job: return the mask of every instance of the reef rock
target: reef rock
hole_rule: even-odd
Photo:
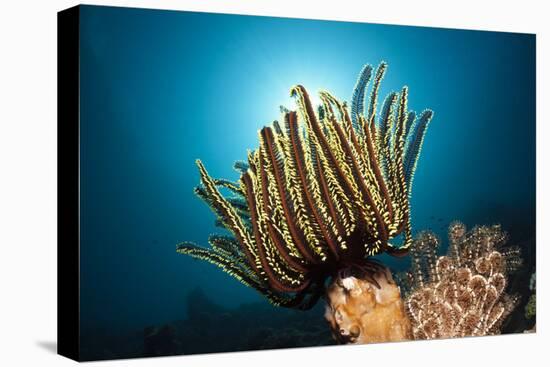
[[[391,274],[386,267],[377,272],[369,279],[353,276],[344,277],[340,275],[332,282],[327,291],[327,303],[325,316],[329,323],[334,337],[338,342],[358,344],[407,340],[411,338],[411,326],[405,310],[399,287],[393,280]]]

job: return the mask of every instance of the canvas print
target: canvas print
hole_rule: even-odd
[[[536,332],[535,216],[535,35],[283,18],[90,6],[79,6],[78,10],[78,122],[78,147],[79,289],[78,360],[93,360],[349,344],[364,344]]]

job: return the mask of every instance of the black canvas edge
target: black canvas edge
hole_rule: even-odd
[[[79,249],[80,245],[79,232],[79,103],[80,96],[79,89],[79,37],[80,7],[76,6],[57,13],[57,84],[58,89],[57,96],[57,130],[58,145],[57,202],[58,206],[57,213],[57,262],[57,353],[74,360],[80,360],[79,345],[80,334],[79,319]]]

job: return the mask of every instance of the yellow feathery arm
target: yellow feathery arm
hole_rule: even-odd
[[[324,135],[328,144],[336,159],[336,161],[331,160],[327,155],[324,149],[320,144],[319,139],[315,138],[316,147],[315,152],[318,164],[318,177],[321,184],[322,191],[328,210],[332,232],[341,248],[348,248],[344,237],[349,236],[355,227],[355,223],[351,223],[353,217],[349,211],[344,211],[342,205],[343,202],[345,207],[351,207],[351,194],[344,189],[345,183],[341,176],[335,167],[340,166],[344,171],[349,170],[344,158],[344,154],[339,140],[330,117],[326,113],[323,119]]]
[[[344,227],[345,236],[350,236],[355,230],[357,226],[358,209],[353,201],[358,192],[347,192],[344,188],[344,182],[332,168],[327,167],[327,183],[334,208],[337,213],[335,216],[335,222]],[[349,165],[341,143],[335,128],[336,123],[333,110],[325,97],[321,93],[321,99],[323,104],[324,112],[323,120],[325,129],[329,136],[329,144],[335,155],[343,171],[351,174]],[[327,163],[325,155],[324,160]],[[343,230],[339,229],[340,233]]]
[[[333,115],[331,104],[335,105],[339,111],[341,123],[344,127],[346,134],[345,138],[341,138],[346,149],[352,153],[346,155],[351,165],[357,167],[360,172],[360,176],[356,177],[357,182],[360,179],[364,180],[374,201],[376,210],[381,213],[388,210],[386,201],[384,195],[386,192],[383,181],[379,175],[378,162],[376,155],[374,153],[372,143],[370,147],[365,143],[367,137],[372,139],[372,133],[368,130],[364,130],[363,143],[358,142],[359,135],[355,133],[350,117],[347,110],[344,105],[335,98],[329,92],[320,92],[321,98],[325,103],[325,108],[329,110],[328,116]],[[365,126],[364,116],[358,116],[359,126]]]
[[[400,97],[397,113],[396,124],[391,142],[392,156],[392,168],[395,173],[394,179],[395,181],[397,194],[394,199],[396,203],[396,219],[394,223],[397,227],[397,231],[400,232],[409,214],[409,206],[407,185],[405,181],[403,165],[403,155],[405,142],[405,138],[407,114],[408,87],[403,87]]]
[[[263,287],[253,270],[244,266],[239,266],[240,262],[231,257],[227,257],[225,253],[221,254],[216,251],[201,247],[189,242],[178,243],[176,251],[181,254],[185,254],[197,259],[203,260],[213,264],[221,268],[225,272],[229,274],[244,284],[256,289],[261,292]]]
[[[305,198],[301,189],[301,184],[295,162],[292,156],[292,148],[289,136],[285,136],[285,133],[281,131],[273,137],[274,143],[281,155],[282,165],[285,192],[288,197],[287,199],[292,209],[293,216],[288,224],[296,244],[301,254],[308,262],[314,264],[318,262],[313,251],[313,247],[318,244],[314,228],[312,228],[313,221],[306,207]],[[288,120],[288,114],[285,114],[285,120]],[[290,134],[288,127],[286,135]],[[284,127],[288,126],[288,122],[286,122]]]
[[[256,219],[252,221],[255,223],[254,229],[257,236],[258,250],[261,263],[271,285],[278,290],[287,292],[300,290],[307,286],[307,282],[304,282],[304,274],[299,272],[284,261],[282,253],[278,251],[276,244],[274,242],[275,235],[270,222],[268,204],[269,206],[268,179],[264,159],[264,154],[259,148],[258,160],[258,173],[255,177],[253,185],[254,189],[254,197],[250,199],[257,215]]]
[[[225,179],[215,179],[213,180],[216,186],[220,186],[228,189],[236,194],[240,195],[244,195],[244,193],[239,185],[235,183]]]
[[[280,159],[279,154],[276,150],[273,131],[269,128],[263,128],[259,134],[260,144],[260,152],[262,155],[263,167],[267,180],[267,206],[265,207],[268,227],[273,234],[271,236],[278,250],[283,256],[284,260],[291,266],[300,271],[305,271],[302,254],[296,245],[300,240],[298,233],[294,226],[294,214],[291,209],[285,191],[284,176],[283,169],[279,166],[283,164]]]
[[[376,237],[384,231],[379,220],[376,193],[372,188],[372,177],[368,178],[367,168],[362,160],[362,155],[359,155],[355,149],[353,140],[354,134],[351,125],[351,121],[340,123],[336,121],[332,110],[331,103],[337,104],[342,120],[348,118],[347,113],[342,105],[328,93],[324,93],[321,98],[327,111],[327,125],[330,131],[334,136],[334,145],[331,149],[339,160],[339,166],[344,174],[339,176],[346,177],[355,196],[354,205],[358,207],[358,211],[356,211],[356,217],[362,219],[366,226],[366,234],[372,239]],[[351,137],[346,135],[341,125],[346,125]]]
[[[299,112],[301,117],[305,123],[304,129],[309,143],[303,144],[305,164],[308,178],[308,186],[311,191],[311,195],[314,200],[313,211],[316,215],[317,222],[321,231],[324,241],[327,245],[333,258],[338,258],[338,247],[335,239],[330,230],[332,219],[329,214],[329,210],[321,191],[318,175],[319,172],[314,163],[319,155],[322,159],[326,159],[326,153],[325,149],[326,139],[322,133],[315,114],[311,106],[311,103],[307,94],[302,86],[294,86],[291,90],[291,95],[296,97]],[[328,161],[324,161],[319,163],[327,165]],[[321,142],[323,138],[325,141]]]
[[[314,263],[325,261],[328,255],[326,245],[323,241],[324,239],[321,214],[319,210],[319,196],[319,189],[311,158],[311,147],[302,135],[306,128],[302,131],[300,127],[296,112],[290,110],[286,115],[285,122],[290,148],[289,162],[296,171],[297,181],[300,185],[297,188],[303,199],[303,204],[307,212],[309,220],[311,224],[310,230],[304,231],[308,246],[315,252],[315,258],[311,261]]]
[[[408,88],[403,87],[397,114],[397,123],[393,140],[393,155],[395,160],[396,176],[399,186],[399,194],[397,197],[397,203],[401,216],[397,218],[400,222],[396,222],[398,232],[404,231],[404,240],[402,245],[397,250],[394,245],[390,245],[392,252],[397,253],[397,251],[404,253],[410,246],[412,242],[412,231],[410,213],[410,207],[407,181],[406,183],[403,161],[404,157],[404,147],[405,147],[408,117],[407,110]]]
[[[355,204],[361,207],[360,214],[365,223],[364,232],[366,237],[365,246],[370,252],[374,247],[376,252],[382,242],[380,238],[384,239],[387,238],[385,225],[373,198],[373,193],[365,181],[362,174],[358,163],[354,158],[348,140],[338,123],[333,122],[332,126],[335,130],[327,129],[328,132],[334,131],[336,135],[335,140],[339,146],[335,147],[331,147],[328,142],[313,115],[308,121],[314,131],[317,141],[333,166],[338,177],[341,177],[347,191],[356,194]],[[298,106],[311,116],[311,105],[307,93],[303,87],[298,86],[293,90],[298,97]],[[350,159],[350,165],[348,165],[345,160],[338,161],[337,152],[340,150],[336,148],[341,148]],[[330,119],[327,124],[330,128]],[[374,242],[374,246],[370,245]]]
[[[211,207],[215,212],[219,218],[244,246],[247,255],[251,264],[256,264],[258,255],[256,248],[253,241],[242,220],[236,211],[220,193],[217,188],[213,180],[209,175],[201,161],[197,159],[196,163],[206,192],[210,200]]]

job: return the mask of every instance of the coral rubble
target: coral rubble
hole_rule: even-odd
[[[507,294],[506,290],[508,274],[520,265],[519,249],[507,246],[507,236],[498,225],[492,226],[480,226],[468,231],[462,223],[454,222],[449,228],[449,247],[446,256],[436,257],[439,241],[432,233],[426,232],[420,234],[415,240],[411,248],[412,262],[412,271],[409,275],[412,282],[412,288],[405,301],[407,311],[411,319],[413,338],[418,339],[450,338],[457,337],[500,334],[500,326],[517,304],[517,297]]]

